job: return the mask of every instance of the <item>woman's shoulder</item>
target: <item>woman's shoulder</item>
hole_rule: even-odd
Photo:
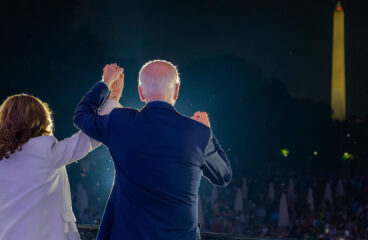
[[[23,148],[28,146],[34,149],[38,149],[43,148],[48,149],[52,148],[53,145],[58,142],[57,138],[51,135],[43,135],[45,136],[41,136],[30,138],[26,144],[21,148]]]
[[[11,161],[7,161],[10,162],[16,162],[18,161],[13,161],[19,158],[23,159],[25,158],[29,158],[33,159],[32,163],[35,164],[35,163],[39,163],[46,159],[49,160],[50,156],[51,156],[50,152],[52,147],[57,141],[57,140],[54,136],[48,135],[44,135],[46,136],[41,136],[30,138],[26,143],[21,146],[21,149],[10,155]]]
[[[28,142],[29,143],[49,143],[54,144],[52,143],[59,141],[52,135],[43,135],[45,136],[41,136],[30,138]]]

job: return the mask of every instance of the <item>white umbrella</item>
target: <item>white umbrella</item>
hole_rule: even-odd
[[[288,211],[287,198],[286,194],[282,194],[280,201],[279,209],[279,213],[278,226],[281,227],[289,227],[289,216]]]
[[[338,182],[336,190],[336,197],[344,197],[345,193],[343,183],[341,179],[338,181]]]
[[[201,227],[204,228],[205,228],[205,220],[202,204],[202,202],[200,198],[198,198],[198,219]]]
[[[308,189],[307,204],[312,211],[316,210],[315,209],[313,194],[313,192],[312,188],[310,188]]]
[[[293,180],[291,178],[289,179],[288,190],[287,195],[289,199],[294,199],[294,190],[295,188]]]
[[[83,186],[83,185],[79,183],[77,186],[77,197],[75,206],[78,210],[79,212],[78,217],[81,219],[83,215],[85,209],[88,209],[88,195],[86,190]]]
[[[326,182],[326,186],[323,199],[324,201],[328,201],[331,205],[332,207],[333,205],[333,198],[332,194],[331,185],[329,181],[327,184]]]
[[[248,191],[247,180],[246,178],[242,178],[242,195],[244,200],[248,199],[247,198]]]
[[[243,201],[242,192],[240,188],[237,188],[237,190],[234,202],[234,208],[235,212],[239,212],[239,211],[243,212]]]
[[[268,197],[267,197],[272,203],[275,199],[274,186],[273,182],[270,182],[269,186]]]
[[[210,203],[212,204],[217,200],[218,196],[218,192],[216,186],[213,185],[211,194]]]

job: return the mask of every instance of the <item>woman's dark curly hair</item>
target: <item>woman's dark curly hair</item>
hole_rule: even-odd
[[[0,162],[4,157],[9,159],[10,154],[14,154],[16,150],[21,151],[22,145],[26,143],[31,138],[46,135],[53,135],[53,128],[52,113],[47,104],[35,97],[27,94],[18,94],[9,97],[4,101],[0,108]]]

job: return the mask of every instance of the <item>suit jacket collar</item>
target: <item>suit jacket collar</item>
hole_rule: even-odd
[[[165,101],[153,101],[148,103],[144,106],[143,110],[144,109],[164,109],[176,112],[176,109],[169,103]]]

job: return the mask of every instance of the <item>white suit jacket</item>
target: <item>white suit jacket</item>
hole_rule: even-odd
[[[22,146],[22,150],[11,155],[9,159],[4,159],[0,161],[0,240],[60,240],[79,239],[79,235],[75,223],[76,220],[72,210],[70,188],[67,173],[65,166],[82,158],[95,147],[99,145],[95,140],[91,139],[81,131],[59,142],[54,136],[43,136],[32,138]],[[100,115],[108,114],[112,109],[119,106],[117,101],[108,100],[100,111]]]

